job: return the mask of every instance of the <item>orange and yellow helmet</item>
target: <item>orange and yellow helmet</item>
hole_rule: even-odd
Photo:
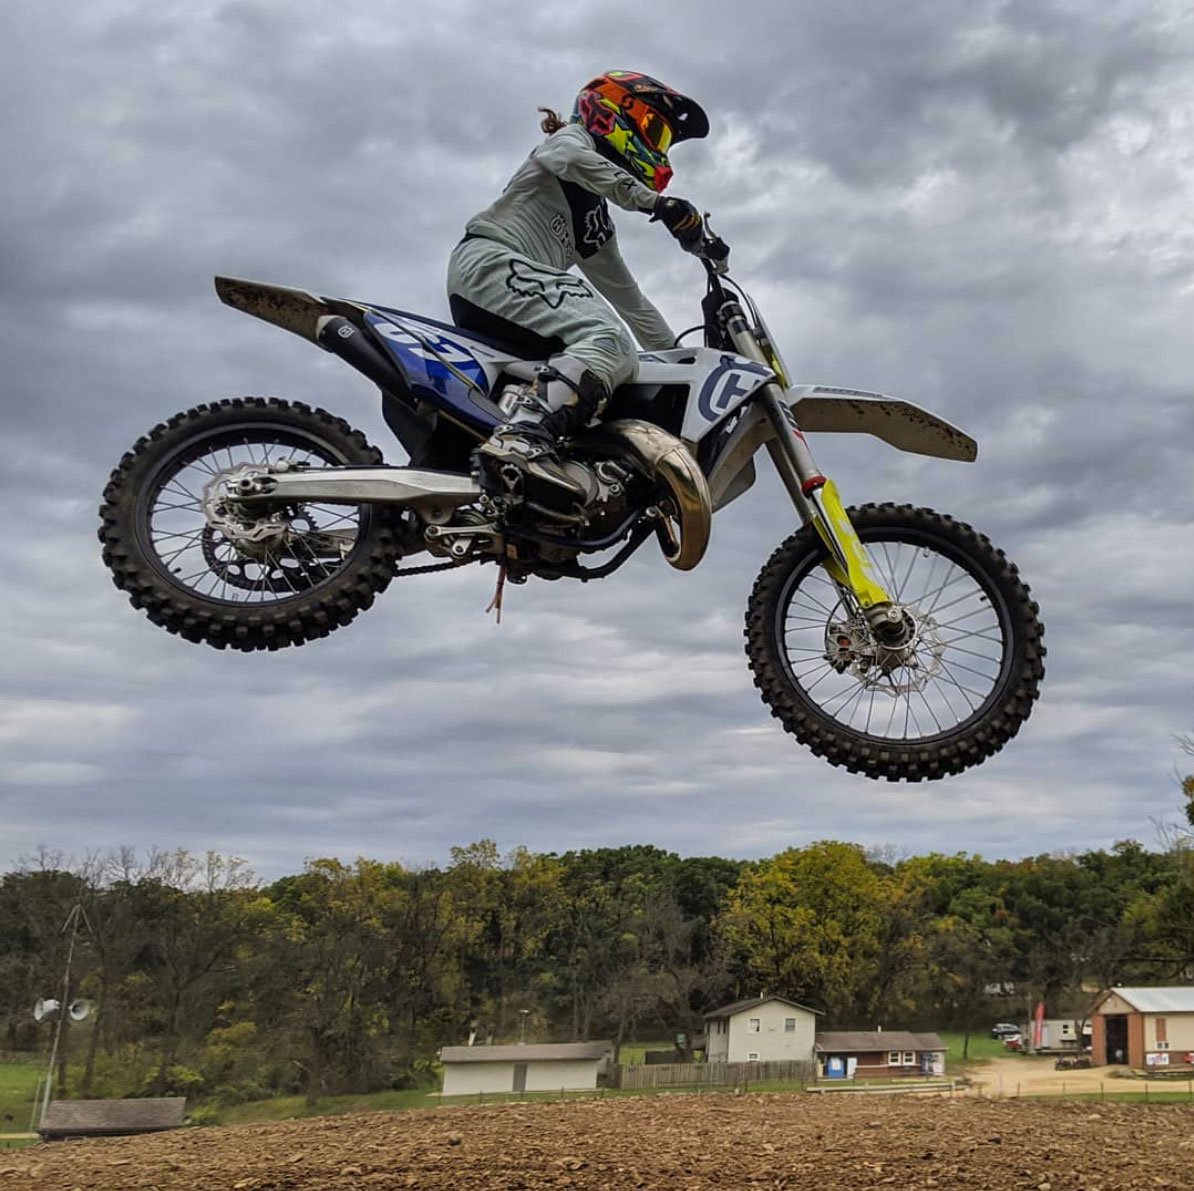
[[[709,132],[708,117],[697,103],[655,79],[637,72],[613,70],[605,73],[590,81],[578,94],[572,115],[572,122],[582,124],[593,137],[599,150],[658,192],[663,192],[673,175],[667,154],[672,144],[687,139],[703,139]]]

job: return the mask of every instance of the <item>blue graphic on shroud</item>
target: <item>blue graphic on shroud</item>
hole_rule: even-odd
[[[405,321],[369,312],[365,317],[377,336],[395,356],[415,396],[485,431],[496,423],[496,418],[475,399],[487,396],[489,383],[483,367],[468,349],[458,341],[413,320]],[[474,390],[461,377],[473,382],[478,387]]]

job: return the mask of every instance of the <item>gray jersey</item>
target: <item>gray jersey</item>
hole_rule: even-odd
[[[495,203],[469,220],[465,231],[501,243],[517,253],[550,268],[563,270],[575,265],[627,323],[642,346],[650,351],[672,347],[675,335],[655,306],[642,293],[620,254],[607,200],[629,211],[651,211],[660,196],[597,152],[589,132],[573,123],[551,135],[529,155]]]

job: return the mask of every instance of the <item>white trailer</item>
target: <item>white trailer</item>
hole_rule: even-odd
[[[1038,1038],[1036,1019],[1031,1019],[1024,1024],[1022,1034],[1022,1049],[1029,1053],[1081,1053],[1089,1050],[1091,1045],[1092,1029],[1090,1022],[1077,1019],[1046,1019],[1040,1023]]]

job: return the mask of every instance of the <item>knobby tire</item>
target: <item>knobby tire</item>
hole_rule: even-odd
[[[140,439],[111,473],[100,509],[102,554],[117,587],[155,624],[192,642],[245,651],[274,650],[324,637],[366,610],[391,581],[399,553],[387,511],[362,505],[358,536],[347,558],[329,578],[294,595],[265,603],[234,603],[208,598],[163,576],[161,562],[148,557],[138,525],[141,490],[172,460],[205,436],[226,435],[240,427],[297,432],[330,449],[346,465],[376,465],[384,462],[382,454],[344,420],[306,404],[273,398],[243,397],[202,405],[172,417]]]
[[[903,541],[934,549],[1003,601],[1006,636],[999,679],[983,704],[970,718],[934,736],[908,741],[873,736],[842,724],[821,708],[791,676],[777,624],[790,577],[825,559],[826,551],[813,526],[806,525],[781,544],[759,574],[748,602],[745,627],[746,649],[756,685],[775,718],[805,746],[834,765],[875,779],[921,781],[960,773],[995,754],[1020,730],[1039,694],[1045,652],[1039,610],[1014,565],[987,538],[961,522],[929,510],[891,504],[870,504],[847,511],[862,541]]]

